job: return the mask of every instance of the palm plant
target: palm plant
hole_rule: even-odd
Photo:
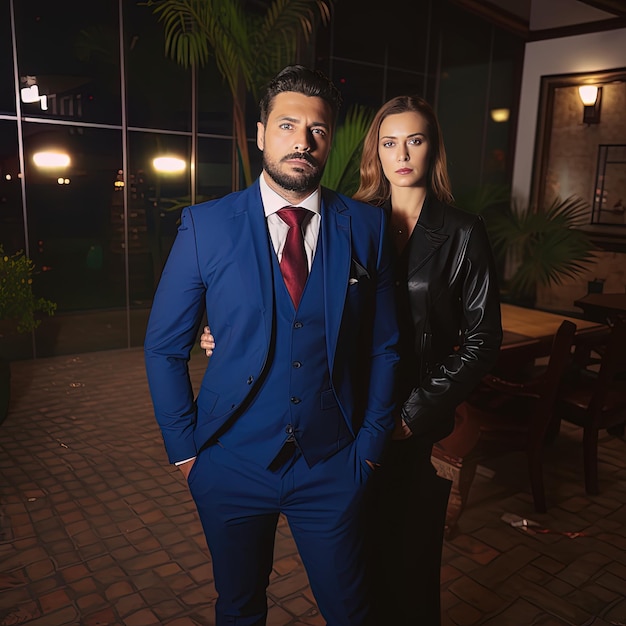
[[[228,85],[232,98],[234,134],[246,185],[251,183],[252,179],[245,124],[245,95],[247,90],[257,99],[260,87],[283,67],[294,61],[299,40],[309,41],[319,22],[328,23],[333,0],[275,0],[260,14],[247,7],[245,0],[147,0],[144,5],[153,7],[153,12],[164,25],[166,54],[184,67],[203,67],[212,55],[220,73]]]
[[[458,202],[460,207],[483,216],[495,254],[499,262],[502,284],[511,299],[534,303],[537,286],[560,285],[565,279],[579,276],[593,263],[595,247],[588,235],[582,228],[588,221],[589,205],[575,195],[564,199],[557,198],[546,208],[521,210],[511,198],[510,189],[504,185],[485,185],[464,195]]]
[[[337,127],[333,140],[333,147],[329,155],[321,182],[323,185],[346,195],[351,196],[355,193],[359,185],[360,163],[363,141],[374,115],[373,111],[361,105],[356,105],[347,110],[345,119],[342,124]]]
[[[492,211],[486,219],[487,226],[495,252],[502,259],[508,259],[511,271],[505,282],[511,297],[534,300],[537,285],[562,284],[565,279],[580,276],[593,261],[595,247],[587,234],[580,228],[587,222],[588,206],[581,198],[571,196],[565,199],[556,198],[546,209],[521,211],[510,203],[498,211]]]

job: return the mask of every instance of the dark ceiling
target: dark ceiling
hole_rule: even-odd
[[[533,35],[529,23],[531,0],[523,0],[516,2],[501,0],[452,0],[453,3],[463,7],[489,21],[495,22],[500,26],[526,38],[530,39]],[[607,26],[615,20],[615,26],[620,27],[626,22],[626,0],[576,0],[581,3],[605,12],[612,16],[603,22],[603,26]],[[591,22],[587,25],[581,25],[577,27],[583,29],[593,24],[600,26],[597,22]]]

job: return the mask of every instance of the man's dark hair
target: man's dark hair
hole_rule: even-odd
[[[292,65],[286,67],[280,72],[267,84],[265,92],[259,103],[261,123],[265,124],[272,108],[274,98],[279,94],[285,92],[295,92],[310,97],[319,97],[328,103],[331,107],[333,124],[337,121],[338,114],[342,103],[342,97],[339,91],[326,75],[318,70],[313,70],[301,65]]]

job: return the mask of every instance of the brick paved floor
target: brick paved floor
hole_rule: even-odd
[[[12,403],[9,418],[0,428],[0,625],[62,626],[67,625],[96,626],[212,626],[215,596],[210,561],[196,512],[181,474],[167,463],[147,391],[141,349],[129,349],[14,362],[12,366]],[[604,435],[601,441],[601,497],[586,497],[582,484],[581,432],[568,425],[550,451],[545,469],[549,508],[547,515],[534,514],[527,490],[524,458],[512,454],[480,470],[460,524],[461,533],[445,544],[442,578],[443,626],[626,625],[626,442]],[[270,626],[323,625],[287,526],[282,522],[278,531],[275,566],[270,587]],[[536,534],[520,531],[501,521],[502,513],[512,513],[538,521],[552,533]],[[191,359],[192,380],[197,385],[205,360],[200,352]],[[558,533],[583,532],[577,539]]]

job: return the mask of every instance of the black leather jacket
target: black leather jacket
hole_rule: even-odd
[[[499,291],[493,257],[483,218],[428,197],[425,203],[409,243],[408,258],[408,295],[410,311],[414,326],[415,351],[417,367],[415,387],[403,404],[400,414],[415,436],[431,444],[448,435],[454,427],[454,409],[471,391],[496,362],[502,338]]]

